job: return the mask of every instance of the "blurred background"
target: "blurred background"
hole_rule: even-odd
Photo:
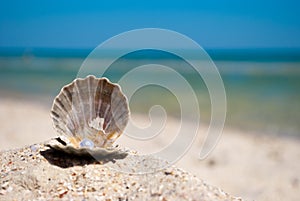
[[[216,65],[223,79],[227,95],[227,117],[225,127],[241,130],[243,134],[252,133],[269,136],[288,138],[298,141],[300,136],[300,36],[300,19],[299,10],[300,4],[297,0],[259,1],[216,0],[208,1],[130,1],[52,1],[48,0],[38,1],[29,0],[25,1],[8,1],[2,0],[0,4],[0,100],[10,99],[2,104],[1,115],[3,120],[11,110],[6,108],[11,100],[28,101],[39,104],[49,110],[53,99],[59,91],[61,87],[74,79],[83,61],[93,49],[106,40],[125,31],[136,29],[153,27],[173,30],[188,36],[202,46],[208,53]],[[176,118],[179,114],[178,104],[175,97],[168,92],[151,86],[143,90],[139,90],[130,104],[131,110],[135,113],[147,114],[151,105],[159,103],[164,105],[169,114]],[[200,100],[199,104],[203,121],[208,123],[210,118],[210,103],[209,96],[204,84],[194,88]],[[129,66],[141,60],[151,61],[152,53],[141,55],[129,56],[125,62]],[[116,70],[110,72],[107,76],[113,79],[120,72]],[[2,128],[0,135],[7,135],[6,130]],[[181,61],[174,59],[174,63],[179,66]],[[159,55],[159,59],[173,59]],[[193,79],[192,72],[185,72]],[[156,100],[163,93],[165,98]],[[4,123],[0,121],[0,127],[4,128]],[[152,72],[154,76],[160,72]]]
[[[299,4],[295,1],[247,1],[242,3],[238,1],[215,1],[206,2],[190,1],[153,1],[145,3],[137,1],[115,1],[109,2],[91,1],[84,3],[80,1],[45,1],[41,2],[33,1],[2,1],[0,9],[0,82],[1,94],[16,92],[28,94],[45,94],[53,96],[57,94],[61,86],[72,81],[86,56],[101,43],[115,35],[132,29],[152,27],[170,29],[186,35],[201,45],[210,55],[221,73],[227,93],[228,105],[227,125],[242,128],[263,130],[267,133],[274,134],[298,136],[300,128],[300,109],[299,105],[300,99],[300,66],[300,17],[297,11]],[[209,100],[207,94],[202,96],[202,101],[203,118],[208,121],[210,113]],[[140,107],[138,100],[132,106]],[[146,96],[137,94],[136,99]]]

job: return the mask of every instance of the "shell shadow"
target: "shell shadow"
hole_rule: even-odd
[[[86,154],[84,155],[78,155],[70,153],[67,153],[61,150],[56,149],[50,146],[49,145],[49,149],[42,151],[40,151],[40,154],[51,164],[57,166],[61,168],[69,168],[75,166],[82,166],[92,164],[97,164],[102,165],[109,162],[115,163],[117,159],[123,159],[128,155],[127,153],[123,153],[111,155],[107,155],[103,157],[96,157],[96,158],[91,155]]]

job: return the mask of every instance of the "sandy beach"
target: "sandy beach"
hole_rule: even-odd
[[[200,128],[198,136],[191,148],[175,165],[195,175],[199,178],[204,180],[210,184],[221,188],[226,192],[246,200],[297,200],[300,196],[300,143],[299,139],[270,136],[263,133],[251,133],[226,127],[221,138],[214,151],[204,160],[199,160],[198,156],[204,136],[207,127]],[[56,136],[52,124],[49,113],[51,105],[29,100],[31,97],[23,98],[0,97],[0,144],[1,150],[7,150],[45,141]],[[142,152],[149,153],[155,149],[162,147],[168,143],[169,138],[180,123],[177,119],[172,118],[168,118],[165,130],[162,135],[155,138],[149,141],[138,142],[123,135],[116,143]],[[145,124],[149,123],[148,117],[137,115],[133,117],[140,122]]]

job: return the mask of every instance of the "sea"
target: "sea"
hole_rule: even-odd
[[[182,119],[182,101],[196,99],[198,108],[191,104],[192,112],[199,112],[203,122],[209,123],[211,118],[212,104],[211,96],[212,92],[207,85],[200,72],[191,67],[190,61],[197,61],[197,54],[189,50],[191,56],[187,59],[161,51],[149,50],[134,52],[117,59],[113,58],[115,54],[109,51],[97,58],[89,58],[90,49],[55,49],[37,48],[33,49],[17,48],[0,48],[0,97],[4,97],[10,94],[22,94],[32,98],[41,97],[50,108],[53,99],[59,92],[61,88],[79,76],[90,74],[97,76],[105,76],[114,82],[118,82],[126,95],[130,95],[130,109],[132,113],[148,114],[150,109],[155,105],[161,105],[169,116]],[[206,54],[211,61],[203,61],[210,65],[204,68],[213,68],[223,83],[226,97],[226,117],[225,126],[262,134],[285,136],[300,138],[300,50],[290,49],[209,49]],[[88,63],[94,67],[95,71],[85,68],[87,59],[96,59]],[[106,65],[112,61],[112,65]]]

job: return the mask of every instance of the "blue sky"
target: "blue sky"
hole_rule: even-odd
[[[0,47],[21,47],[32,48],[36,47],[55,48],[94,48],[105,40],[115,35],[128,30],[149,27],[170,29],[186,35],[193,39],[206,48],[300,48],[300,3],[296,0],[263,0],[242,1],[238,0],[176,1],[159,1],[155,0],[147,1],[110,1],[92,0],[86,1],[46,0],[6,1],[0,0]]]

